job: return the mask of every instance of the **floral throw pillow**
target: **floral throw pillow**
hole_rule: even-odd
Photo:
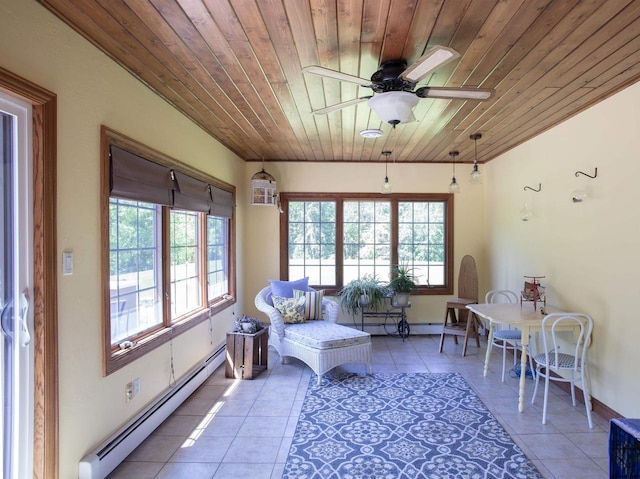
[[[276,296],[272,296],[274,306],[281,314],[285,323],[292,324],[305,322],[305,317],[304,312],[306,299],[304,297],[298,298],[287,298]]]
[[[322,312],[322,302],[324,294],[324,290],[314,291],[315,290],[305,291],[294,289],[294,298],[305,298],[304,314],[306,320],[319,320],[323,319]]]

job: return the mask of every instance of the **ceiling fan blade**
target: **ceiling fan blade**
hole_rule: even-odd
[[[303,72],[331,78],[338,80],[347,82],[354,83],[361,86],[371,88],[372,86],[371,81],[355,76],[347,74],[337,71],[317,66],[309,66],[302,69]]]
[[[410,66],[404,70],[400,77],[405,80],[416,83],[424,78],[438,68],[456,59],[460,56],[458,52],[448,47],[437,45],[430,49]]]
[[[421,98],[459,99],[485,101],[493,97],[496,91],[492,89],[482,89],[470,87],[449,88],[445,87],[427,87],[429,86],[419,88],[415,91],[416,95]]]
[[[313,111],[314,114],[318,115],[322,115],[345,108],[346,107],[350,106],[369,100],[373,96],[365,96],[337,104]]]

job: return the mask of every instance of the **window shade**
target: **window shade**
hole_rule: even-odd
[[[177,185],[177,189],[174,193],[174,202],[173,207],[188,210],[208,213],[210,209],[210,200],[209,185],[202,181],[196,179],[174,170],[174,173]]]
[[[211,198],[209,213],[209,215],[228,218],[232,218],[234,205],[233,200],[233,193],[214,186],[210,186]]]
[[[110,196],[118,197],[136,201],[140,201],[169,206],[173,205],[173,191],[176,187],[171,177],[171,169],[147,160],[111,144],[110,185]]]

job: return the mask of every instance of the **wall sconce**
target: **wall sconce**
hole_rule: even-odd
[[[520,212],[520,219],[523,221],[529,221],[533,216],[533,212],[529,205],[529,201],[525,201],[523,207]],[[541,183],[539,183],[538,189],[528,186],[524,186],[524,191],[530,190],[534,192],[541,192]]]
[[[381,152],[381,154],[385,156],[385,176],[381,191],[382,194],[390,194],[392,191],[392,187],[388,177],[388,158],[391,154],[391,151],[386,151],[386,150]]]
[[[581,202],[588,196],[586,190],[582,189],[576,189],[571,194],[571,198],[574,203],[578,203]],[[589,178],[593,179],[597,177],[597,168],[596,168],[593,176],[588,174],[581,171],[576,171],[575,174],[576,177],[583,175]]]
[[[475,154],[474,158],[473,169],[470,175],[470,183],[475,184],[480,184],[482,181],[482,174],[479,170],[477,162],[477,140],[482,138],[482,136],[479,132],[474,134],[470,135],[470,139],[474,140],[474,148]]]
[[[453,194],[455,194],[459,193],[460,189],[459,185],[456,180],[455,173],[455,157],[459,155],[459,151],[453,151],[449,152],[449,154],[452,158],[452,165],[453,171],[452,180],[450,184],[449,185],[449,192]]]

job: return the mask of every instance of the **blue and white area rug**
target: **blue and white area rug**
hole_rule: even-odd
[[[460,375],[451,373],[437,374],[418,373],[365,376],[348,373],[326,374],[323,386],[317,386],[315,377],[311,378],[283,474],[283,479],[487,479],[491,478],[542,479],[540,473],[515,444]]]

